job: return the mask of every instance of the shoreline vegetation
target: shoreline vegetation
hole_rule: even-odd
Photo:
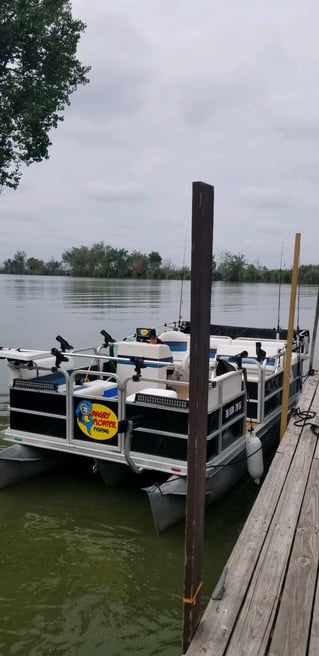
[[[191,276],[190,268],[186,266],[178,268],[169,260],[163,260],[160,254],[156,250],[146,254],[136,250],[129,252],[125,249],[118,249],[104,243],[100,242],[89,247],[84,245],[64,251],[60,261],[51,259],[47,262],[41,259],[27,256],[26,252],[18,250],[13,257],[6,260],[0,265],[0,274],[27,275],[40,275],[100,278],[113,279],[131,279],[190,280]],[[253,264],[248,262],[243,254],[234,254],[228,251],[224,251],[213,257],[212,266],[212,277],[213,281],[241,282],[290,283],[292,270],[285,267],[281,269],[270,269],[257,263]],[[319,265],[300,265],[299,270],[299,284],[319,284]]]

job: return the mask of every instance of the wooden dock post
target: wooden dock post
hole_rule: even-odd
[[[316,339],[317,335],[317,331],[319,316],[319,290],[318,288],[317,297],[315,314],[314,323],[312,337],[310,354],[309,367],[310,372],[313,368],[314,355]]]
[[[201,597],[205,506],[205,475],[207,420],[208,389],[207,384],[209,372],[209,345],[211,297],[214,187],[201,182],[193,182],[192,222],[191,294],[190,386],[187,492],[186,505],[185,546],[184,594],[183,603],[183,654],[187,650],[200,618],[200,603]]]
[[[290,375],[292,349],[294,325],[295,307],[296,295],[298,279],[298,274],[301,233],[296,233],[295,238],[294,257],[292,275],[291,286],[290,309],[289,314],[288,329],[287,344],[283,385],[282,408],[280,430],[280,439],[281,441],[287,428],[288,407],[289,397]]]

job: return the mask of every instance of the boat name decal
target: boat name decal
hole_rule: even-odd
[[[242,401],[240,400],[225,410],[225,419],[226,419],[232,416],[238,412],[242,409]]]
[[[77,406],[75,411],[78,426],[85,435],[93,439],[102,440],[106,440],[110,439],[116,435],[118,431],[118,419],[115,413],[109,408],[101,404],[95,403],[86,400],[82,400]]]

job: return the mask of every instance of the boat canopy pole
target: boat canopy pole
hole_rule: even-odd
[[[291,364],[292,349],[294,334],[294,321],[295,313],[296,295],[298,280],[298,272],[300,248],[300,243],[301,237],[300,233],[296,233],[295,239],[294,256],[292,275],[291,287],[290,306],[288,327],[287,346],[286,352],[283,385],[281,422],[280,427],[280,441],[283,437],[287,426],[288,404],[289,398],[290,376]]]

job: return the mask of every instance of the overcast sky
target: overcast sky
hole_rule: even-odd
[[[91,65],[90,84],[75,91],[65,112],[65,119],[53,133],[49,160],[26,169],[17,191],[5,190],[0,197],[0,262],[22,249],[30,256],[59,259],[66,248],[103,241],[115,247],[148,252],[155,250],[178,266],[182,266],[185,240],[189,259],[192,180],[202,180],[215,186],[214,252],[244,253],[248,261],[271,267],[279,267],[282,244],[286,266],[292,263],[295,232],[301,232],[301,263],[319,263],[319,84],[319,6],[316,0],[153,0],[73,0],[73,15],[88,24],[79,48],[79,56],[83,63]]]

